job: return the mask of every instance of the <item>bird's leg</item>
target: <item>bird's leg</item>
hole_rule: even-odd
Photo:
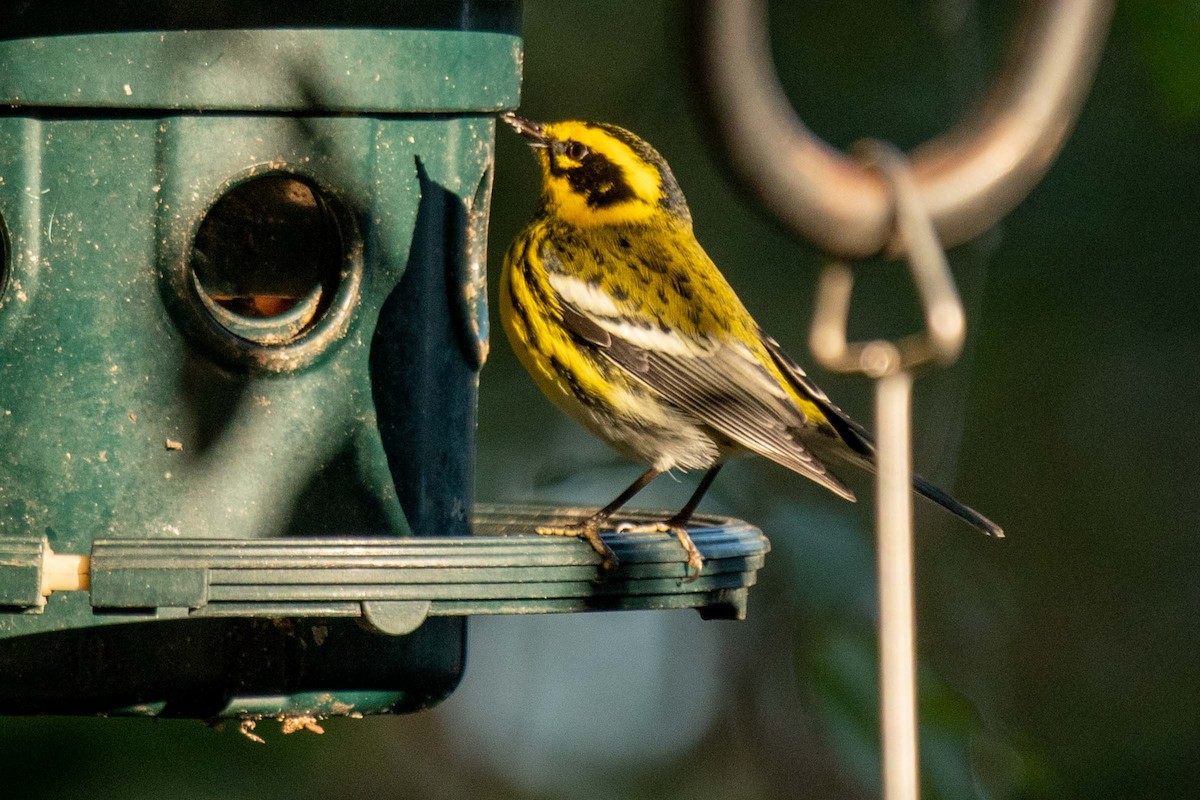
[[[682,509],[666,521],[647,525],[622,527],[622,532],[669,532],[674,534],[687,554],[687,563],[690,575],[684,582],[692,582],[700,576],[703,566],[703,558],[687,531],[687,525],[699,504],[711,486],[723,464],[718,463],[705,473],[695,491]]]
[[[618,567],[618,560],[612,550],[599,536],[599,529],[610,517],[658,476],[662,471],[652,468],[637,479],[616,498],[611,502],[580,523],[562,526],[542,526],[537,528],[537,533],[544,535],[578,536],[583,538],[601,555],[603,567],[609,571]]]
[[[687,531],[686,527],[700,502],[711,486],[723,464],[718,463],[706,472],[695,491],[684,507],[666,522],[667,527],[676,537],[687,554],[687,563],[690,573],[685,582],[690,582],[699,578],[703,567],[703,558]]]

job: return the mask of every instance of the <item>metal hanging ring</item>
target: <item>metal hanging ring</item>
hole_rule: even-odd
[[[892,145],[877,141],[865,141],[854,148],[866,167],[882,175],[894,204],[894,238],[907,259],[925,320],[925,330],[894,342],[879,340],[848,344],[846,336],[853,282],[851,270],[844,261],[834,259],[827,264],[819,280],[810,338],[810,348],[819,362],[828,369],[843,372],[861,372],[876,378],[913,368],[932,360],[944,365],[952,363],[962,351],[966,332],[966,318],[946,257],[905,156]]]
[[[779,82],[770,54],[765,0],[700,0],[686,5],[689,15],[693,70],[735,170],[777,218],[829,254],[853,259],[873,255],[891,246],[891,198],[884,181],[809,131],[797,116]],[[929,212],[939,239],[946,248],[970,240],[989,229],[1023,199],[1048,168],[1070,130],[1091,83],[1113,11],[1113,0],[1029,0],[1022,30],[1015,36],[1006,64],[979,109],[951,130],[915,150],[909,160],[922,204]]]

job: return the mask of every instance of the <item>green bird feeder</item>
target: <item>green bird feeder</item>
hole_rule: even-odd
[[[70,0],[10,8],[0,23],[0,680],[0,713],[113,714],[210,718],[297,718],[412,711],[450,694],[464,670],[465,615],[691,607],[710,617],[739,617],[768,545],[759,531],[733,520],[698,518],[693,537],[708,560],[703,577],[690,584],[679,548],[668,535],[610,535],[623,567],[607,577],[586,542],[534,535],[534,527],[577,519],[585,510],[475,506],[472,493],[477,380],[488,349],[485,255],[496,113],[519,105],[522,54],[517,1],[359,2],[131,3],[115,8]]]

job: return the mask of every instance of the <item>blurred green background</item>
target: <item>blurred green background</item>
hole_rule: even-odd
[[[927,798],[1186,798],[1200,788],[1200,422],[1194,410],[1200,382],[1200,67],[1200,4],[1192,0],[1131,0],[1120,8],[1094,90],[1074,134],[1042,184],[994,233],[951,254],[971,322],[971,343],[960,365],[917,382],[916,467],[1006,526],[1008,540],[989,541],[922,503],[917,509],[922,772]],[[704,507],[761,525],[775,544],[744,623],[703,622],[690,611],[474,620],[466,678],[457,693],[436,710],[411,717],[329,721],[325,735],[284,735],[264,723],[265,746],[194,721],[0,719],[0,797],[243,798],[273,797],[678,798],[873,797],[878,793],[873,567],[870,504],[846,505],[777,467],[747,460],[725,471]],[[699,237],[758,319],[802,362],[818,256],[765,221],[725,178],[689,96],[678,8],[673,3],[529,0],[525,9],[525,113],[533,118],[594,118],[628,126],[655,144],[670,161],[690,201]],[[776,57],[785,86],[807,124],[837,146],[874,135],[910,148],[946,128],[978,95],[1012,26],[1017,4],[953,0],[862,0],[854,3],[772,2]],[[481,389],[478,497],[490,500],[606,501],[637,473],[543,401],[503,341],[495,341]],[[493,287],[503,249],[533,212],[538,177],[522,142],[502,131],[498,147],[491,250]],[[864,268],[854,311],[858,333],[894,333],[916,325],[901,267]],[[864,381],[815,373],[819,382],[854,416],[869,422],[869,390]],[[654,485],[641,502],[656,507],[681,505],[696,478]]]

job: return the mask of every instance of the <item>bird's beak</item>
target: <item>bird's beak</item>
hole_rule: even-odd
[[[500,115],[500,119],[509,125],[518,133],[527,139],[532,147],[539,148],[545,148],[548,144],[543,132],[544,125],[520,117],[510,112],[506,112]]]

